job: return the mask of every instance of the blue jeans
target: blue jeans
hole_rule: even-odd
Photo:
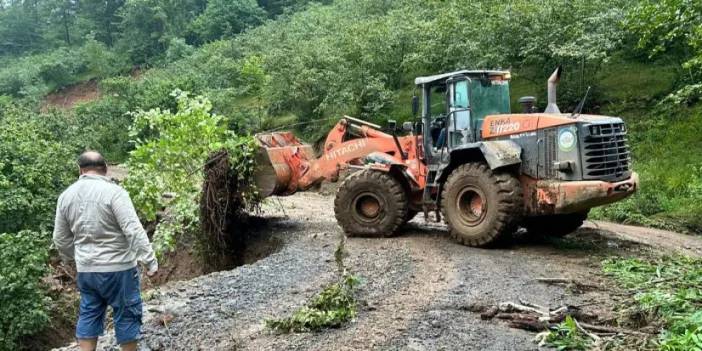
[[[100,273],[86,272],[78,272],[77,283],[80,294],[80,308],[79,317],[76,329],[76,338],[81,339],[94,339],[103,334],[107,305],[111,306],[113,310],[113,319],[116,338],[118,343],[122,344],[138,340],[140,336],[140,330],[142,322],[142,303],[140,292],[139,272],[136,267],[125,271]]]

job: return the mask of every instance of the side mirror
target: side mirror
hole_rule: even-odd
[[[419,111],[419,99],[416,95],[412,97],[412,114],[415,118],[416,117]]]
[[[412,132],[414,129],[413,123],[410,121],[405,121],[402,126],[402,130],[405,132]]]

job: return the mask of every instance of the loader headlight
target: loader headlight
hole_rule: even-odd
[[[564,128],[559,131],[558,138],[558,142],[560,150],[568,152],[568,151],[572,151],[575,147],[577,140],[575,133],[571,128]]]

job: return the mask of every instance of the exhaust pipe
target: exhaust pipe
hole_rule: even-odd
[[[562,66],[558,66],[558,67],[552,74],[548,80],[547,86],[548,98],[548,104],[546,108],[545,113],[561,114],[561,113],[557,105],[557,86],[560,80],[562,70]]]

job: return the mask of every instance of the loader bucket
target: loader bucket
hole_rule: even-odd
[[[298,190],[298,181],[307,171],[309,167],[309,161],[315,157],[312,147],[299,141],[291,132],[275,132],[256,135],[256,139],[260,147],[256,155],[256,171],[254,175],[255,183],[262,197],[266,197],[274,195],[289,195],[294,193]]]

